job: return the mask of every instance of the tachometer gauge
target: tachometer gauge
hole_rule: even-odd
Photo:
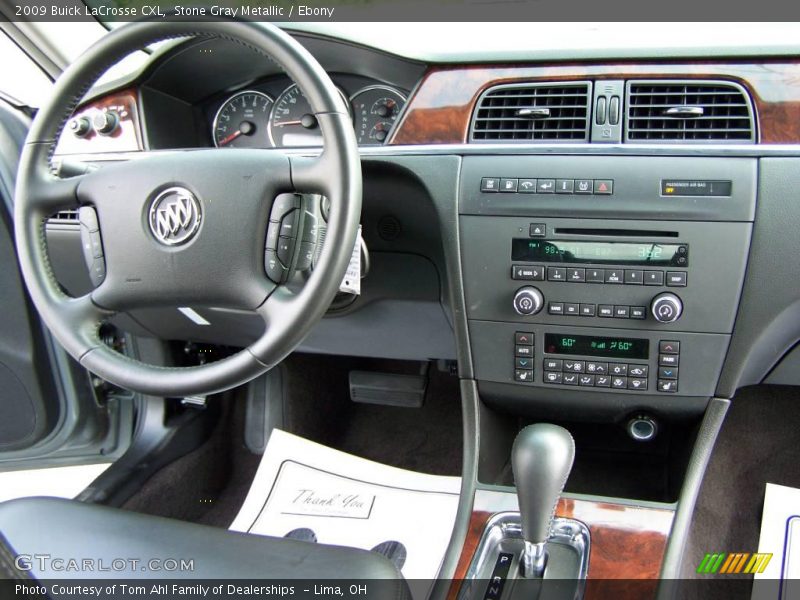
[[[263,148],[272,146],[268,133],[270,112],[273,106],[273,100],[265,94],[255,91],[245,91],[236,94],[224,102],[217,112],[213,124],[213,134],[214,142],[217,147]]]
[[[370,86],[359,91],[352,97],[353,117],[357,140],[360,145],[378,145],[384,143],[406,101],[405,96],[395,89],[387,86]]]
[[[272,143],[278,147],[314,147],[323,145],[322,133],[308,101],[298,86],[294,84],[288,88],[277,98],[272,111],[269,133]],[[347,100],[343,93],[337,89],[347,105]]]

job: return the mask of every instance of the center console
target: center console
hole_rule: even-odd
[[[609,403],[626,402],[667,409],[680,399],[713,396],[733,329],[746,267],[756,200],[757,161],[745,158],[625,157],[595,156],[472,156],[463,158],[459,205],[460,245],[470,343],[476,378],[487,395],[520,407],[538,401]]]

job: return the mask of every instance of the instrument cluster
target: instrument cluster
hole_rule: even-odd
[[[273,96],[265,85],[237,92],[222,99],[218,104],[211,126],[211,136],[216,147],[252,148],[291,147],[318,147],[322,145],[322,136],[318,123],[304,94],[296,84],[292,84]],[[404,92],[390,85],[376,83],[367,85],[359,85],[356,91],[348,96],[342,87],[336,86],[349,109],[359,145],[381,145],[386,141],[408,98]]]

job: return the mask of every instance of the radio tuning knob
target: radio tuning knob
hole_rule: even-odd
[[[541,292],[538,288],[531,286],[526,286],[519,289],[514,296],[513,305],[516,312],[521,315],[533,315],[539,312],[542,308],[544,304],[544,298]]]
[[[658,322],[665,323],[672,323],[678,320],[682,314],[683,306],[681,299],[677,295],[670,293],[662,293],[653,298],[651,305],[651,312],[653,316]]]

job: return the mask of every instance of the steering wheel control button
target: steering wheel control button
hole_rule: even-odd
[[[106,274],[106,266],[104,257],[102,256],[93,260],[90,270],[90,278],[94,286],[97,287],[104,281]]]
[[[296,269],[301,271],[308,270],[312,265],[316,248],[316,244],[309,242],[302,242],[299,247],[298,253],[298,257],[296,265]]]
[[[271,212],[270,220],[276,222],[280,222],[284,216],[293,210],[300,207],[300,197],[295,194],[281,194],[274,201]]]
[[[277,247],[281,227],[280,223],[274,222],[270,222],[268,226],[265,248],[275,250]]]
[[[97,214],[94,208],[89,206],[83,206],[79,208],[79,220],[82,228],[84,227],[91,232],[99,230],[99,224]]]
[[[178,246],[186,243],[193,239],[199,230],[202,218],[202,210],[199,202],[192,192],[183,187],[177,186],[162,190],[151,202],[148,219],[150,230],[156,240],[160,243],[167,246]]]
[[[280,236],[285,237],[296,237],[296,228],[297,224],[298,210],[294,209],[282,217],[280,225]]]
[[[542,293],[535,287],[529,285],[518,290],[515,295],[513,302],[513,307],[518,314],[526,316],[538,313],[542,308],[544,304],[544,299]]]
[[[268,277],[275,283],[283,283],[286,279],[288,274],[288,270],[280,261],[275,250],[267,250],[265,253],[265,270]]]
[[[672,323],[678,320],[682,314],[683,308],[682,302],[679,297],[671,293],[663,293],[655,297],[651,304],[651,312],[656,321],[666,324]]]
[[[277,252],[277,257],[284,266],[288,266],[291,262],[293,246],[293,240],[288,238],[280,237],[278,241],[276,252]]]

